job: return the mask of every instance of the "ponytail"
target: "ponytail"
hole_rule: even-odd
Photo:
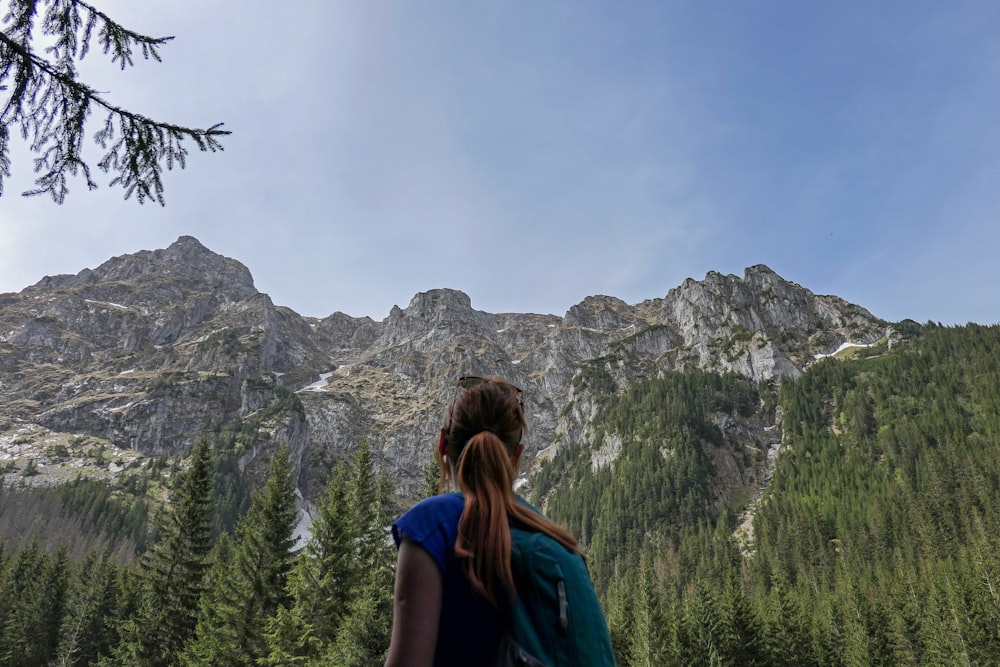
[[[541,532],[556,540],[569,551],[582,553],[578,543],[571,533],[519,502],[512,490],[514,471],[511,459],[503,442],[493,432],[485,431],[471,438],[464,449],[458,468],[458,485],[465,498],[465,505],[459,523],[455,551],[458,556],[466,559],[466,573],[472,588],[482,594],[494,607],[513,602],[517,596],[511,565],[511,525],[533,532]]]
[[[458,556],[466,559],[466,574],[473,589],[481,593],[495,607],[500,604],[500,590],[507,591],[506,597],[511,597],[515,590],[510,559],[511,541],[508,511],[517,503],[512,490],[513,472],[510,457],[502,441],[493,432],[483,431],[467,442],[460,460],[457,477],[458,485],[465,498],[465,505],[459,523],[455,551]]]
[[[455,481],[465,500],[455,544],[455,554],[465,561],[465,570],[471,587],[499,609],[515,601],[517,596],[511,562],[511,527],[544,533],[572,552],[582,553],[573,535],[516,499],[512,488],[516,472],[513,460],[525,427],[523,409],[518,397],[521,391],[502,381],[492,380],[465,390],[450,405],[444,432],[449,456],[457,463]],[[451,468],[440,459],[442,471],[441,487],[450,476]]]

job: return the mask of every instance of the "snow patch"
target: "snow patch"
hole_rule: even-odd
[[[306,502],[300,489],[296,488],[295,492],[298,517],[297,523],[293,533],[295,540],[295,544],[292,548],[296,551],[304,547],[311,537],[311,528],[313,519]]]
[[[102,301],[89,299],[85,299],[86,303],[94,304],[107,307],[108,306],[122,310],[126,311],[131,310],[127,306],[111,302]]]
[[[864,344],[849,342],[844,342],[834,351],[828,354],[820,353],[813,355],[818,360],[827,357],[834,356],[843,351],[850,348],[868,348],[872,346],[871,344]]]
[[[328,372],[326,373],[322,373],[319,380],[297,391],[300,392],[323,392],[326,390],[327,382],[334,372]]]

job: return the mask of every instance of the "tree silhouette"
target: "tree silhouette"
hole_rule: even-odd
[[[158,121],[113,104],[78,77],[76,64],[89,53],[92,38],[112,62],[123,68],[133,66],[135,56],[160,61],[159,49],[173,37],[152,37],[127,29],[96,8],[81,0],[7,0],[0,40],[0,197],[3,193],[4,178],[11,175],[10,147],[13,130],[19,132],[34,154],[35,187],[24,195],[49,194],[56,203],[63,203],[68,192],[67,177],[81,175],[91,191],[98,187],[83,154],[85,124],[94,110],[103,117],[93,139],[103,152],[96,167],[113,175],[109,185],[123,188],[125,200],[133,196],[140,204],[150,200],[164,204],[162,175],[164,168],[185,167],[189,140],[202,151],[222,150],[219,138],[230,133],[217,124],[203,130]],[[41,55],[34,44],[39,32],[43,41],[52,42]]]

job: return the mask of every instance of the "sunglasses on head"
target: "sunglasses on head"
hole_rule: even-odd
[[[463,376],[459,378],[458,383],[462,388],[467,389],[493,381],[489,378],[484,378],[476,376]],[[522,390],[516,386],[504,383],[514,389],[518,403],[523,406]]]

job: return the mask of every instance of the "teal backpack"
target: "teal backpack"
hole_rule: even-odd
[[[615,666],[615,659],[604,614],[591,580],[583,557],[570,551],[544,533],[531,532],[512,527],[512,570],[519,598],[510,613],[496,663],[497,667],[563,667]]]

